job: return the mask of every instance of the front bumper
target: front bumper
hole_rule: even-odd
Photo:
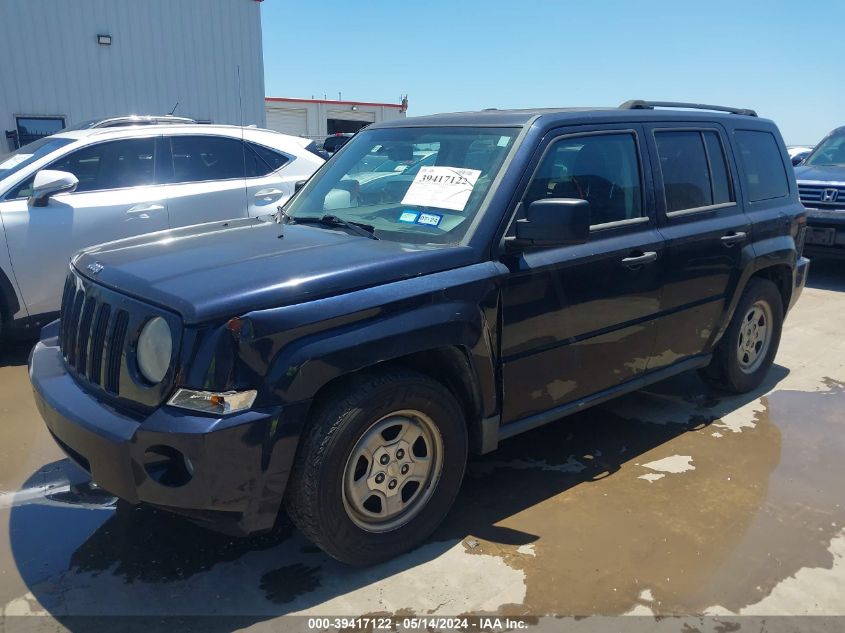
[[[845,257],[845,210],[835,210],[806,208],[807,216],[807,232],[804,251],[807,255],[822,257]]]
[[[164,405],[145,416],[122,412],[93,397],[79,386],[66,370],[56,339],[45,338],[36,345],[30,358],[29,372],[37,406],[53,437],[68,456],[90,473],[95,483],[111,493],[133,504],[148,503],[186,516],[220,531],[243,535],[272,528],[278,513],[307,409],[307,403],[246,412],[222,418],[204,416]]]

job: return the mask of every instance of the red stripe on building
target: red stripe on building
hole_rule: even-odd
[[[282,98],[275,97],[265,97],[265,101],[270,102],[306,103],[312,103],[332,105],[343,105],[370,106],[396,108],[401,109],[403,104],[397,104],[370,102],[350,101],[327,100],[311,99]]]

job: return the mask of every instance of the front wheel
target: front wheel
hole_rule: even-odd
[[[766,279],[754,278],[749,283],[737,306],[729,327],[717,347],[710,365],[701,372],[704,379],[718,388],[737,393],[744,393],[759,387],[772,365],[780,342],[784,313],[782,298],[775,284]]]
[[[311,540],[336,559],[354,565],[369,565],[389,559],[422,543],[441,522],[452,505],[461,483],[467,458],[467,437],[466,424],[461,408],[447,389],[427,376],[403,369],[394,369],[358,377],[319,404],[301,441],[289,484],[286,503],[292,522]]]

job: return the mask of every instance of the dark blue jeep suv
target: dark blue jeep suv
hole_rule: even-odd
[[[840,257],[845,256],[845,126],[834,130],[819,143],[813,151],[795,170],[800,199],[807,209],[807,227],[806,240],[807,250],[811,255]]]
[[[419,545],[445,517],[461,484],[468,452],[487,453],[507,438],[682,371],[697,369],[718,388],[742,393],[760,385],[778,349],[784,315],[800,296],[809,264],[801,255],[805,218],[788,155],[776,126],[749,110],[636,101],[617,108],[490,111],[428,116],[373,125],[352,138],[274,217],[198,225],[94,247],[74,256],[67,279],[60,321],[46,328],[30,359],[30,374],[40,412],[60,447],[105,489],[130,502],[152,504],[233,534],[271,529],[283,503],[302,532],[331,555],[352,564],[372,564]],[[375,153],[402,164],[422,155],[437,157],[413,173],[368,171],[363,165]]]

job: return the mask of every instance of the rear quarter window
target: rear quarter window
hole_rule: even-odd
[[[735,132],[736,143],[739,151],[742,174],[748,200],[754,202],[785,197],[789,196],[789,185],[779,143],[772,133],[764,131],[739,130]]]

